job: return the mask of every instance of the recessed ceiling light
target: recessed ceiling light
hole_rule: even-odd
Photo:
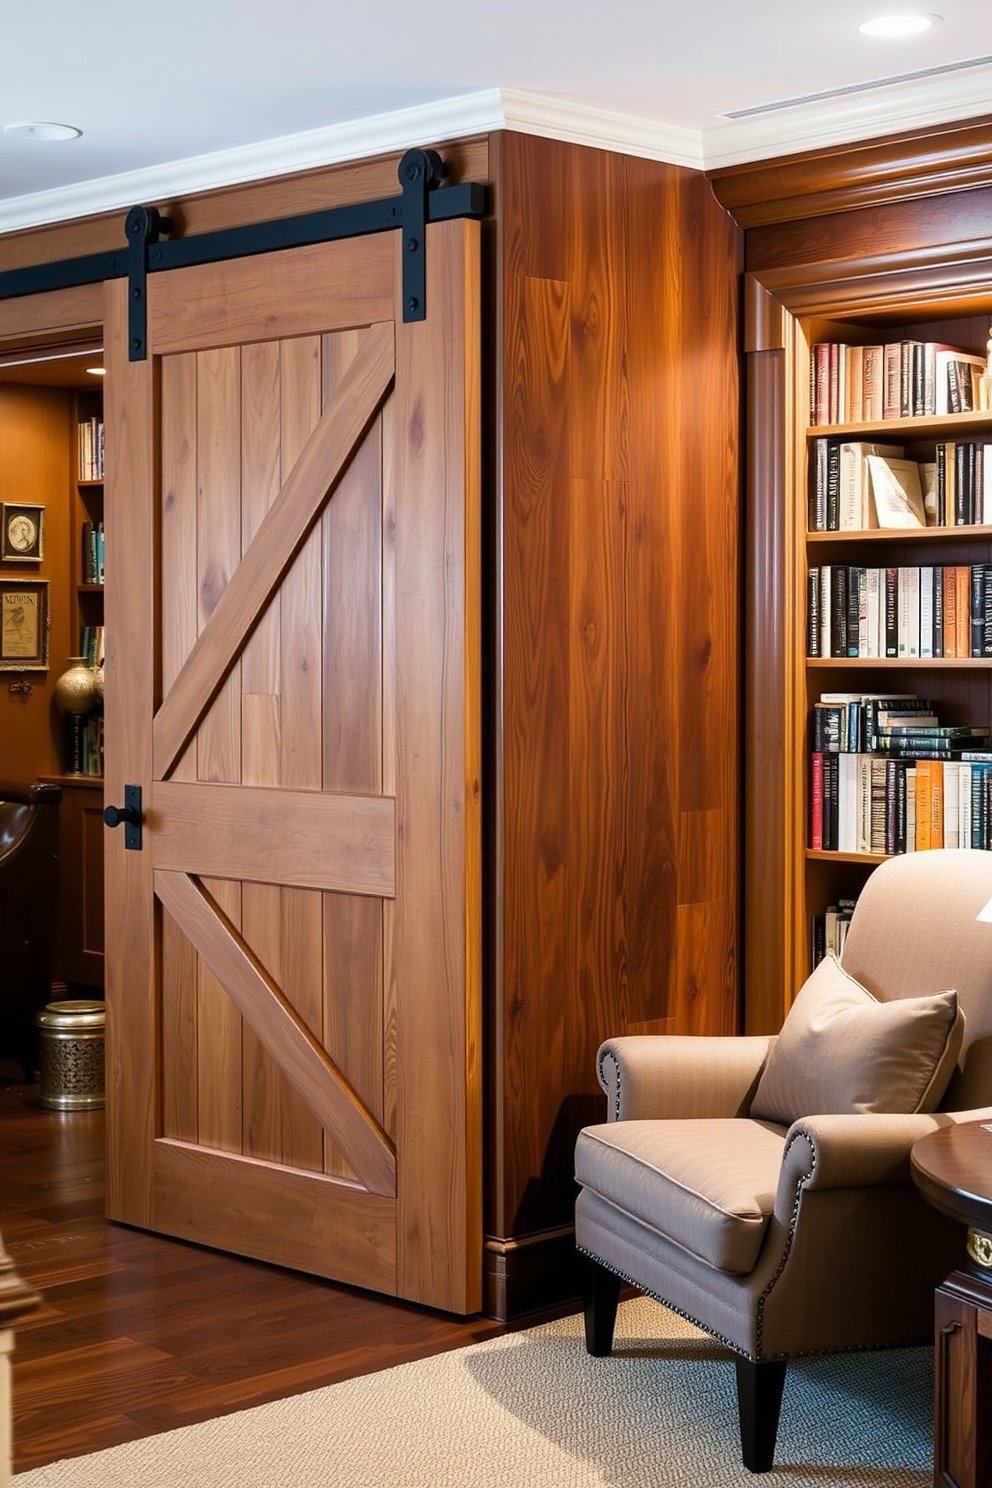
[[[7,124],[3,130],[4,134],[20,140],[43,142],[55,142],[72,140],[81,136],[83,131],[75,126],[60,123],[43,121],[25,121]]]
[[[88,374],[101,377],[106,375],[106,369],[103,367],[89,367],[85,369]]]
[[[893,38],[917,35],[929,30],[940,17],[927,14],[888,14],[865,21],[857,27],[861,33],[872,37]]]

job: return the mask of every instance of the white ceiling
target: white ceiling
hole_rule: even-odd
[[[0,232],[324,163],[506,126],[705,168],[992,112],[992,11],[987,0],[940,0],[943,19],[924,36],[900,41],[873,41],[858,34],[857,23],[875,13],[926,9],[912,0],[754,0],[689,0],[688,9],[662,0],[509,0],[480,6],[444,0],[317,3],[313,0],[170,0],[159,8],[126,0],[40,0],[4,6],[0,70],[0,127],[25,120],[73,123],[84,132],[70,144],[23,142],[0,132]],[[728,112],[758,110],[732,121]]]

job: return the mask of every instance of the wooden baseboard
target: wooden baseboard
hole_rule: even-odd
[[[518,1238],[505,1239],[487,1236],[484,1243],[483,1295],[485,1316],[506,1321],[581,1298],[581,1286],[573,1226],[568,1225]]]

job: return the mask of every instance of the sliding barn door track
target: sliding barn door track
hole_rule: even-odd
[[[134,206],[125,217],[126,248],[0,273],[0,300],[125,277],[129,280],[129,360],[145,360],[147,352],[147,278],[150,273],[393,230],[402,231],[402,310],[404,322],[426,318],[426,225],[461,218],[483,219],[487,211],[486,186],[475,182],[443,187],[444,164],[437,152],[413,148],[404,154],[398,168],[401,195],[198,235],[187,239],[170,237],[171,221],[152,206]]]

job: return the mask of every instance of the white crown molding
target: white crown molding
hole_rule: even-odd
[[[722,121],[701,132],[584,106],[570,101],[512,89],[489,89],[233,149],[193,157],[0,202],[0,234],[118,210],[124,212],[137,203],[155,202],[501,129],[508,129],[705,171],[988,114],[992,92],[992,67],[985,66],[777,109],[743,119]]]
[[[655,160],[699,170],[704,168],[700,131],[663,124],[636,117],[593,108],[545,95],[503,88],[501,94],[506,128],[534,135]]]
[[[505,127],[499,89],[490,89],[223,151],[201,155],[0,202],[0,234],[112,211],[126,211],[137,203],[151,203],[253,181],[417,147]]]
[[[743,119],[722,121],[702,132],[702,153],[708,170],[869,139],[888,134],[928,128],[988,114],[992,109],[992,66],[986,65],[937,76],[930,76],[780,109]]]

